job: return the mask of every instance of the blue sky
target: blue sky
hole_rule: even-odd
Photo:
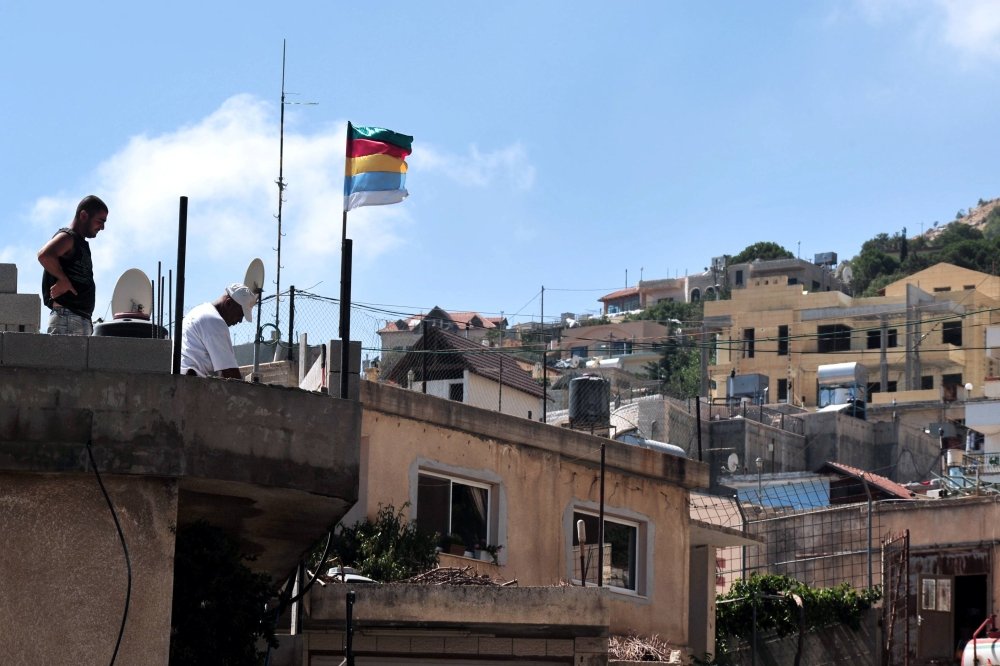
[[[540,317],[539,289],[545,287],[545,314],[597,312],[597,297],[637,281],[703,271],[712,256],[736,253],[756,241],[775,241],[806,258],[829,250],[848,260],[877,232],[917,234],[984,199],[1000,197],[996,166],[1000,101],[1000,4],[989,0],[874,0],[750,2],[370,2],[265,2],[81,3],[5,0],[0,5],[3,106],[0,144],[6,164],[0,186],[7,204],[0,260],[19,264],[19,290],[36,292],[41,272],[34,255],[87,192],[103,196],[111,208],[107,229],[92,244],[99,290],[96,316],[106,315],[117,275],[134,266],[152,275],[176,266],[177,198],[190,197],[185,307],[213,298],[257,256],[264,260],[272,293],[275,267],[281,40],[287,39],[286,99],[318,104],[286,106],[281,285],[338,297],[344,123],[385,127],[415,136],[407,183],[411,196],[402,204],[351,211],[348,234],[354,241],[353,300],[394,312],[421,312],[433,306],[508,316],[513,323]]]

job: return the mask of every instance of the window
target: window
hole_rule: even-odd
[[[587,346],[575,346],[571,348],[571,357],[575,357],[586,358],[588,355],[588,350]]]
[[[619,340],[614,340],[611,344],[611,353],[615,355],[622,355],[631,354],[633,346],[631,341]]]
[[[867,349],[881,349],[881,329],[867,330]],[[896,347],[898,343],[897,340],[897,329],[887,329],[887,340],[886,344],[887,348]]]
[[[457,535],[470,549],[477,544],[495,543],[491,538],[491,486],[484,483],[421,471],[418,475],[417,508],[417,524],[424,532],[436,532],[441,536],[443,548],[447,545],[449,535]]]
[[[453,383],[449,385],[449,399],[453,401],[462,402],[464,401],[464,387],[463,383]]]
[[[753,328],[745,328],[743,332],[743,358],[754,358],[754,344],[755,334]]]
[[[788,380],[785,378],[778,378],[778,394],[777,396],[778,402],[788,402]]]
[[[798,278],[794,277],[789,277],[788,280],[787,284],[790,285],[794,285],[799,283]]]
[[[700,290],[696,288],[692,290],[690,298],[692,303],[693,302],[699,302],[700,300]]]
[[[942,323],[942,342],[948,344],[959,346],[962,346],[962,322],[960,321],[947,321]]]
[[[951,577],[934,577],[928,576],[921,579],[921,610],[926,610],[942,612],[951,612]]]
[[[821,285],[818,281],[813,280],[811,284],[812,284],[812,288],[811,286],[812,291],[817,291],[819,290]]]
[[[928,390],[933,389],[933,376],[921,376],[921,387],[920,385],[921,390]]]
[[[737,286],[742,286],[744,282],[743,275],[743,270],[735,270],[735,277],[734,281]]]
[[[933,292],[937,293],[950,292],[951,290],[952,289],[948,286],[944,286],[946,287],[935,287],[933,288]]]
[[[641,524],[619,518],[609,518],[606,512],[604,524],[604,554],[603,583],[607,586],[633,592],[642,593],[639,583],[639,568],[638,555]],[[597,580],[598,550],[598,532],[599,514],[576,509],[573,514],[572,527],[572,537],[574,562],[573,569],[575,580],[584,580],[583,573],[586,581],[596,584]],[[581,559],[581,550],[576,525],[579,520],[583,520],[585,527],[585,542]]]
[[[818,347],[817,351],[821,353],[826,353],[850,350],[851,331],[851,327],[841,324],[835,324],[833,325],[821,325],[817,327],[818,340],[817,341]]]
[[[788,355],[789,348],[788,345],[788,339],[789,327],[786,325],[779,325],[778,330],[777,353],[779,356],[784,355]]]

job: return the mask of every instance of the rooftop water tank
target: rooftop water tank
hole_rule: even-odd
[[[572,379],[569,386],[569,415],[570,427],[607,427],[610,422],[610,383],[602,377],[588,374]]]

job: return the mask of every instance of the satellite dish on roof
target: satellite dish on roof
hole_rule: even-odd
[[[124,272],[117,281],[112,298],[112,310],[114,319],[138,319],[149,320],[151,311],[153,294],[151,282],[144,272],[135,267]]]
[[[260,258],[255,258],[250,263],[247,269],[243,283],[246,286],[253,292],[259,296],[262,290],[264,282],[264,264]]]
[[[731,453],[728,457],[726,467],[730,472],[736,472],[739,467],[739,456],[735,453]]]

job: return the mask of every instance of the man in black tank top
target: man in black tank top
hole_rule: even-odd
[[[108,206],[98,196],[90,195],[79,201],[73,221],[69,227],[60,229],[38,252],[38,259],[44,269],[42,284],[42,297],[45,304],[51,310],[48,327],[48,334],[92,335],[92,320],[95,303],[95,287],[90,249],[87,239],[96,237],[97,233],[104,229],[108,213]]]

